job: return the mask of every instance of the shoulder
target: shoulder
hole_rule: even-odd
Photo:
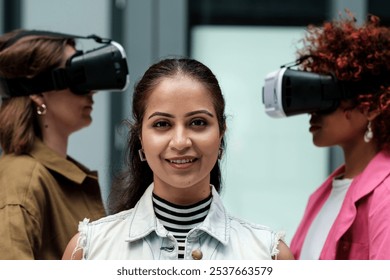
[[[390,212],[390,176],[384,179],[380,184],[375,187],[371,194],[369,194],[365,197],[370,201],[373,208],[371,209],[378,209],[376,210],[380,213],[377,214],[383,214],[388,213],[389,210]],[[386,209],[388,210],[383,210]]]
[[[83,233],[88,234],[92,232],[94,233],[94,235],[101,233],[106,234],[107,232],[120,230],[121,228],[128,227],[132,216],[134,212],[134,208],[129,210],[126,210],[118,213],[106,216],[97,220],[91,222],[87,219],[80,223],[79,227],[79,231]]]
[[[39,162],[35,159],[27,155],[5,155],[0,158],[0,184],[3,188],[0,188],[0,200],[5,199],[10,203],[14,203],[19,204],[21,199],[29,197],[29,194],[34,193],[34,197],[41,190],[43,185],[47,182],[47,178],[51,177],[49,171]]]
[[[48,173],[48,171],[43,164],[34,158],[28,155],[18,155],[11,154],[7,155],[3,155],[0,159],[0,178],[11,178],[15,180],[23,179],[26,176],[32,177],[35,174]]]
[[[293,260],[295,259],[290,249],[284,241],[280,240],[277,246],[277,251],[278,251],[273,258],[276,260]]]
[[[0,158],[0,167],[2,170],[5,169],[11,169],[17,166],[21,169],[25,169],[32,166],[37,165],[38,161],[29,155],[25,154],[20,155],[10,154],[5,154],[7,155],[2,155]]]
[[[255,223],[233,216],[229,215],[230,223],[230,228],[231,236],[232,240],[246,240],[248,244],[261,244],[265,246],[269,251],[271,255],[274,259],[292,259],[293,257],[291,252],[289,248],[284,241],[285,233],[281,231],[275,231],[269,227],[264,225]]]
[[[230,222],[231,228],[244,229],[259,231],[272,232],[272,230],[270,227],[260,224],[254,223],[244,219],[236,217],[236,216],[228,214],[228,215]]]
[[[90,254],[97,251],[102,252],[102,250],[111,250],[112,248],[113,236],[115,240],[123,240],[129,235],[129,224],[133,213],[133,209],[130,209],[111,215],[99,219],[91,222],[87,219],[85,219],[79,223],[78,230],[78,234],[72,239],[68,245],[63,259],[80,259],[85,257],[90,258]]]
[[[244,240],[251,240],[254,242],[258,242],[272,246],[275,241],[276,237],[276,233],[269,227],[264,225],[255,223],[233,216],[229,215],[230,225],[230,237],[234,239],[238,238]]]
[[[81,260],[83,255],[83,253],[82,248],[78,249],[78,244],[80,236],[80,235],[78,232],[69,242],[66,247],[66,248],[62,257],[62,260]]]
[[[386,153],[380,152],[369,164],[361,174],[355,178],[356,183],[353,182],[350,186],[354,188],[354,195],[359,198],[365,197],[369,197],[373,201],[383,202],[387,204],[390,200],[390,156]]]

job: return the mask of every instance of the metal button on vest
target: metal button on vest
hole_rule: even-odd
[[[201,250],[200,249],[197,249],[193,250],[191,254],[193,259],[196,260],[201,260],[203,256],[203,254]]]

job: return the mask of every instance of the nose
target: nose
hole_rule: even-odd
[[[182,151],[188,148],[192,145],[192,142],[185,128],[181,127],[176,127],[173,131],[172,137],[170,141],[169,146],[170,148],[178,151]]]
[[[85,95],[88,100],[93,104],[94,103],[93,99],[93,95],[97,92],[91,91]]]

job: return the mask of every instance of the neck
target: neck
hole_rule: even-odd
[[[67,154],[67,149],[68,143],[69,133],[65,132],[65,130],[60,129],[58,126],[51,123],[47,120],[43,119],[42,120],[40,124],[42,133],[42,138],[44,143],[50,148],[56,152],[61,156],[65,158],[66,158]]]
[[[178,205],[182,205],[184,206],[193,204],[198,202],[210,196],[211,192],[211,188],[208,180],[200,182],[195,185],[183,188],[172,186],[165,183],[160,180],[155,175],[154,180],[154,188],[153,192],[158,196],[163,199],[171,203]]]
[[[50,148],[59,154],[61,157],[66,158],[67,154],[68,138],[69,137],[65,137],[58,134],[48,133],[43,133],[43,142]]]
[[[361,173],[375,156],[379,152],[376,148],[374,143],[366,143],[362,142],[356,147],[349,147],[347,148],[343,147],[345,162],[345,171],[344,178],[353,178]]]

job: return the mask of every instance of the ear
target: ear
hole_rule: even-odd
[[[221,141],[224,136],[227,128],[226,126],[226,123],[224,123],[223,129],[220,133],[220,139]]]
[[[363,110],[365,111],[363,112],[366,117],[368,121],[373,121],[379,114],[380,116],[380,110],[378,109],[373,110],[369,111],[368,112],[368,108],[367,110]]]
[[[44,102],[44,98],[42,94],[33,94],[35,95],[31,95],[29,96],[32,101],[38,106],[42,105]]]

